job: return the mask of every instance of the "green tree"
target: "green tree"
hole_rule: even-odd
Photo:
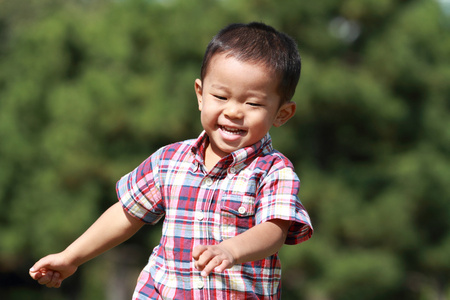
[[[174,141],[196,137],[201,130],[193,87],[194,79],[198,77],[203,52],[209,40],[220,28],[231,22],[263,21],[293,36],[298,42],[303,61],[302,77],[294,100],[298,103],[297,116],[281,128],[272,131],[275,146],[292,160],[302,181],[301,199],[311,215],[316,232],[311,240],[300,246],[285,246],[281,252],[284,267],[283,299],[442,299],[450,296],[450,219],[449,188],[447,182],[450,177],[450,85],[450,54],[449,21],[436,2],[421,0],[397,1],[352,0],[338,1],[209,0],[159,1],[139,0],[109,1],[16,0],[0,2],[0,225],[0,262],[2,272],[17,273],[23,282],[30,264],[40,256],[62,249],[90,225],[104,209],[115,201],[114,183],[159,147]],[[143,232],[121,248],[84,266],[59,292],[42,289],[3,287],[1,293],[12,299],[101,299],[110,297],[103,287],[111,283],[115,273],[132,268],[130,289],[140,266],[144,263],[151,247],[159,238],[158,227]],[[137,260],[122,268],[122,251],[133,251]]]

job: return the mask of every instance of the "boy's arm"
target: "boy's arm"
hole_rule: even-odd
[[[208,276],[210,272],[214,270],[220,272],[235,265],[250,261],[260,260],[277,252],[285,242],[288,230],[291,224],[290,221],[275,219],[257,225],[242,233],[232,238],[226,240],[217,245],[201,245],[194,248],[192,257],[196,260],[195,265],[197,269],[202,271],[202,276]]]
[[[30,276],[41,284],[51,287],[59,287],[64,279],[72,275],[80,265],[106,251],[116,246],[129,238],[133,235],[143,226],[143,222],[133,217],[123,210],[119,201],[104,212],[93,225],[74,242],[62,252],[47,256],[36,262],[30,270]]]

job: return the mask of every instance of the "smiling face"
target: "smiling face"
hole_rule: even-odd
[[[213,55],[203,82],[199,78],[195,82],[195,89],[201,114],[201,123],[209,137],[210,143],[206,149],[205,159],[216,162],[221,158],[241,148],[253,145],[265,136],[272,125],[280,126],[293,116],[295,109],[295,103],[291,102],[280,104],[280,97],[277,92],[278,82],[272,72],[265,67],[251,62],[243,62],[236,59],[232,56],[227,56],[227,52]]]

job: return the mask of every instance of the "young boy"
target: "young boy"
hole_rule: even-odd
[[[309,217],[298,198],[299,181],[289,160],[273,148],[268,132],[271,126],[281,126],[295,114],[296,105],[291,100],[300,76],[301,63],[295,42],[289,37],[262,23],[231,24],[219,32],[208,45],[201,70],[201,79],[195,80],[195,89],[204,130],[197,139],[177,143],[161,148],[130,173],[121,178],[117,184],[118,202],[111,207],[80,237],[62,252],[44,257],[30,269],[30,275],[41,284],[51,287],[59,287],[62,281],[74,273],[78,266],[129,238],[145,224],[155,224],[165,215],[160,243],[153,251],[138,280],[133,299],[280,299],[281,266],[277,253],[283,244],[296,244],[311,238],[312,228]]]

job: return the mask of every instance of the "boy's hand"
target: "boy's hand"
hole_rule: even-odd
[[[204,277],[208,276],[213,270],[220,272],[224,271],[226,269],[231,268],[235,264],[235,260],[232,254],[220,244],[218,245],[208,245],[210,246],[201,245],[194,247],[193,252],[193,257],[195,261],[195,265],[196,269],[202,271],[201,274]]]
[[[30,276],[40,284],[45,285],[50,288],[59,288],[63,280],[70,276],[77,270],[77,266],[67,263],[63,254],[59,253],[46,256],[34,264],[34,265],[29,271]]]
[[[272,219],[255,226],[242,233],[221,242],[220,244],[207,246],[201,245],[194,247],[192,254],[195,261],[195,269],[202,271],[201,275],[205,277],[209,275],[213,270],[217,272],[222,272],[226,269],[231,267],[236,264],[240,264],[246,262],[260,260],[276,253],[281,247],[285,243],[288,230],[291,225],[291,221],[279,219]]]

